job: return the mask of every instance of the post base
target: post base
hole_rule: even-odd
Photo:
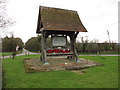
[[[49,62],[45,62],[44,65],[49,65]]]

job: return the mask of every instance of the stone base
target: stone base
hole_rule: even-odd
[[[52,58],[48,59],[48,62],[44,63],[40,62],[38,59],[34,59],[30,58],[32,59],[25,59],[24,61],[26,73],[27,71],[28,73],[31,72],[44,72],[53,71],[68,70],[81,70],[87,67],[89,67],[102,65],[104,65],[93,61],[82,59],[80,57],[79,62],[72,61],[64,58]]]

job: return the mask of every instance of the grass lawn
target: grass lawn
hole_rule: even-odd
[[[116,56],[102,56],[102,58],[98,56],[81,56],[79,57],[95,61],[100,62],[103,64],[106,64],[103,66],[99,66],[87,68],[90,69],[84,73],[86,74],[78,74],[73,72],[67,71],[58,71],[46,72],[28,73],[25,72],[23,61],[24,58],[39,58],[39,56],[37,55],[31,55],[29,56],[16,56],[14,60],[10,58],[6,59],[3,60],[3,69],[5,73],[4,76],[4,81],[5,85],[4,88],[118,88],[118,57]]]
[[[12,52],[4,52],[0,53],[0,54],[5,56],[12,55]]]
[[[99,54],[120,54],[119,52],[102,52]],[[96,54],[98,53],[94,53],[84,52],[78,52],[78,54]]]
[[[1,53],[0,54],[1,55],[7,56],[12,55],[13,52],[3,52]],[[17,54],[22,53],[22,51],[17,51]]]

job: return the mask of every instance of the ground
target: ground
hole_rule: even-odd
[[[16,59],[9,58],[3,59],[3,64],[4,78],[4,88],[118,88],[118,56],[101,56],[103,57],[97,56],[80,56],[80,58],[84,58],[85,59],[90,60],[104,64],[103,66],[100,66],[85,68],[90,70],[84,71],[84,74],[78,74],[73,72],[67,71],[58,71],[44,72],[26,73],[24,66],[23,60],[26,58],[39,58],[39,55],[32,55],[28,56],[24,55],[26,56],[18,56],[14,58]]]

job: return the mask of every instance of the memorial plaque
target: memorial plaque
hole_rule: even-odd
[[[62,36],[55,36],[57,37],[52,37],[52,45],[55,46],[65,46],[66,44],[66,37]]]

